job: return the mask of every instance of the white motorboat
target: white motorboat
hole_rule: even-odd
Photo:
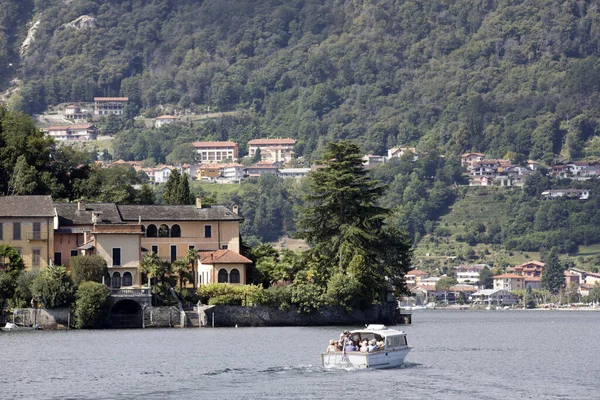
[[[392,368],[401,366],[404,362],[404,359],[411,349],[407,343],[407,338],[405,332],[387,328],[385,325],[369,325],[365,328],[360,330],[355,330],[350,332],[350,339],[355,343],[360,343],[365,340],[370,341],[374,339],[378,342],[383,343],[378,349],[372,352],[348,351],[344,351],[326,352],[321,354],[322,364],[325,368],[332,368],[337,367],[348,368]]]

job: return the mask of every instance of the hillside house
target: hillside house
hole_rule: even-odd
[[[239,155],[239,148],[237,143],[230,141],[217,141],[213,142],[194,142],[193,145],[198,155],[198,160],[202,163],[213,163],[228,160],[234,161],[238,159]]]
[[[65,118],[75,120],[73,121],[82,120],[86,120],[91,118],[91,117],[90,113],[86,110],[82,110],[79,106],[74,105],[70,105],[65,108],[64,115]]]
[[[269,162],[279,162],[283,164],[289,163],[294,157],[294,148],[296,143],[296,139],[286,138],[274,138],[270,139],[255,139],[248,142],[249,148],[249,157],[254,158],[258,150],[260,149],[261,160]]]
[[[485,154],[479,153],[466,153],[461,156],[461,166],[462,166],[467,168],[472,167],[473,163],[481,161],[485,159]]]
[[[154,119],[154,127],[156,128],[160,128],[165,125],[172,124],[176,122],[177,122],[178,118],[177,116],[167,115],[162,115]]]
[[[424,271],[419,270],[417,269],[416,269],[408,271],[405,275],[405,281],[407,285],[418,285],[421,281],[423,279],[430,277],[430,274]]]
[[[368,155],[363,156],[362,159],[363,165],[368,166],[372,166],[377,165],[384,164],[386,160],[385,156],[373,155],[368,154]]]
[[[399,158],[409,153],[413,155],[413,161],[416,161],[418,159],[417,152],[416,148],[412,147],[395,147],[388,150],[388,158],[392,158],[395,157]]]
[[[545,263],[536,260],[532,260],[522,264],[518,266],[512,267],[507,268],[507,272],[512,272],[518,275],[528,277],[535,277],[540,278],[544,272]]]
[[[271,173],[272,174],[277,174],[278,172],[278,167],[274,165],[252,165],[247,167],[246,167],[244,171],[245,175],[249,177],[259,177],[262,175]]]
[[[510,291],[521,290],[525,289],[525,277],[515,274],[508,274],[508,273],[493,277],[493,288],[497,290],[505,290]]]
[[[590,191],[586,189],[556,189],[554,190],[548,190],[541,193],[542,197],[545,199],[554,199],[558,198],[563,197],[570,199],[587,200],[590,194]]]
[[[111,115],[123,115],[123,110],[126,105],[128,101],[128,97],[94,97],[94,115],[102,115],[106,116]]]
[[[279,169],[278,170],[277,175],[285,179],[293,178],[294,179],[301,179],[307,176],[308,174],[311,170],[310,168],[281,168]]]
[[[95,137],[97,131],[95,126],[91,124],[84,124],[80,125],[68,125],[52,126],[41,129],[46,135],[51,137],[58,141],[86,141]]]
[[[196,174],[195,178],[200,181],[215,181],[221,177],[223,172],[222,169],[225,164],[201,164],[196,167]]]

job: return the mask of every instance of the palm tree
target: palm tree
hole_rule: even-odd
[[[183,259],[179,259],[175,261],[174,261],[171,266],[172,266],[173,272],[177,273],[179,278],[179,282],[180,290],[183,288],[183,284],[188,268],[188,263]]]
[[[191,267],[192,275],[192,280],[194,291],[195,291],[197,287],[196,282],[196,276],[195,269],[196,261],[198,257],[197,250],[193,248],[189,249],[187,254],[185,258],[184,259],[187,264]]]
[[[162,262],[156,253],[151,252],[144,256],[141,262],[141,268],[144,273],[150,278],[156,278],[159,273],[160,266]]]

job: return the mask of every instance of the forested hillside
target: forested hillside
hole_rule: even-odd
[[[298,153],[310,156],[326,139],[356,138],[366,151],[380,153],[394,145],[416,145],[421,149],[457,153],[466,150],[486,151],[490,156],[503,156],[508,150],[547,162],[560,155],[564,158],[600,155],[598,143],[590,140],[595,134],[600,84],[600,21],[597,2],[581,0],[435,0],[427,1],[375,0],[371,1],[309,0],[293,2],[278,0],[241,1],[237,0],[47,0],[41,1],[1,0],[0,61],[13,57],[23,35],[10,28],[29,14],[32,22],[42,21],[15,74],[24,78],[24,88],[9,101],[12,106],[30,112],[42,111],[49,104],[91,99],[95,95],[121,95],[130,97],[144,112],[152,114],[154,106],[170,104],[180,109],[210,106],[219,109],[251,108],[254,112],[253,128],[263,136],[289,136],[299,139]],[[86,23],[69,24],[82,16],[89,16]],[[249,123],[240,120],[241,128]]]

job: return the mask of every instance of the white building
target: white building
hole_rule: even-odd
[[[94,112],[95,115],[123,115],[123,109],[128,101],[128,97],[97,97],[93,99],[95,103]]]
[[[285,179],[286,178],[291,178],[300,179],[306,177],[311,170],[311,168],[282,168],[280,169],[279,169],[277,175]]]
[[[506,290],[496,289],[484,289],[474,293],[470,297],[471,301],[476,304],[501,305],[512,305],[517,303],[518,299],[513,294]]]
[[[58,141],[75,140],[82,141],[89,140],[96,132],[96,126],[89,124],[82,125],[73,125],[55,126],[51,126],[46,128],[42,128],[42,131],[47,135],[53,138]]]
[[[239,148],[237,143],[230,141],[217,141],[213,142],[195,142],[193,145],[198,155],[198,160],[202,163],[207,163],[220,162],[226,160],[231,160],[233,161],[238,159],[238,150]]]
[[[241,164],[234,163],[228,164],[223,165],[222,170],[222,177],[224,180],[234,182],[242,180],[244,177],[244,171],[245,167]]]
[[[582,200],[587,200],[589,197],[589,190],[585,189],[557,189],[555,190],[548,190],[541,193],[544,198],[548,199],[552,199],[565,196],[564,197]]]

